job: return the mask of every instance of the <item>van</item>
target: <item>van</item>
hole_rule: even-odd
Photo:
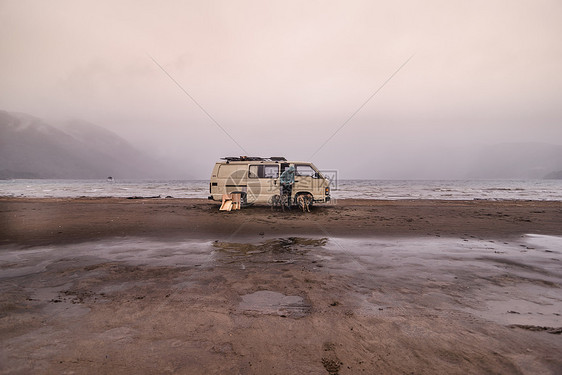
[[[292,165],[295,170],[295,180],[289,200],[292,204],[296,204],[299,195],[307,195],[312,203],[325,203],[330,201],[330,182],[311,162],[288,161],[283,157],[271,157],[267,158],[242,156],[240,157],[226,157],[221,159],[222,161],[216,163],[213,169],[210,181],[210,194],[209,199],[221,201],[223,194],[241,193],[242,205],[259,204],[272,204],[276,196],[280,195],[281,188],[279,180],[282,173]]]

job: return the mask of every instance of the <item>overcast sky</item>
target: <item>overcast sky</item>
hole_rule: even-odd
[[[320,169],[337,169],[342,177],[389,178],[451,177],[476,146],[504,142],[548,142],[562,145],[562,4],[561,0],[373,1],[15,1],[0,0],[0,109],[29,113],[54,122],[76,117],[106,127],[155,155],[184,161],[190,175],[207,179],[213,164],[221,156],[245,154],[307,160],[409,58],[413,57],[312,159]],[[238,147],[151,59],[151,55],[243,148]]]

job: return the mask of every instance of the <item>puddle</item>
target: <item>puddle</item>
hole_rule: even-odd
[[[321,238],[317,239],[294,237],[288,237],[268,240],[257,244],[247,243],[240,243],[216,241],[213,243],[213,247],[218,251],[233,255],[246,256],[262,253],[285,254],[283,253],[303,254],[312,248],[324,246],[328,242],[328,238]]]
[[[49,247],[40,248],[31,250],[13,250],[0,252],[0,279],[18,277],[30,274],[39,273],[45,270],[49,264],[53,263],[55,257],[58,260],[61,259],[51,254],[54,249]]]
[[[524,235],[518,241],[508,242],[469,238],[391,238],[352,239],[336,238],[328,242],[325,249],[337,259],[326,266],[330,271],[345,274],[347,270],[353,270],[361,278],[368,274],[376,287],[387,292],[376,293],[376,298],[370,298],[364,294],[358,296],[362,312],[375,315],[388,314],[402,305],[441,309],[458,309],[482,318],[504,325],[543,327],[562,327],[562,236]]]
[[[528,234],[524,237],[529,246],[540,250],[558,255],[562,254],[562,237],[558,236],[540,235]]]
[[[545,296],[539,296],[530,301],[518,298],[486,302],[482,310],[464,309],[467,311],[484,318],[505,325],[527,325],[547,327],[562,327],[562,312],[560,306],[560,301],[550,300]]]
[[[277,315],[284,317],[297,318],[301,318],[308,314],[310,310],[310,306],[304,302],[304,298],[297,296],[287,296],[281,293],[270,291],[258,291],[253,293],[242,296],[242,300],[239,305],[240,309],[248,312],[252,312],[260,314]]]
[[[482,273],[488,272],[492,275],[497,274],[499,270],[513,271],[523,277],[533,278],[539,274],[545,281],[557,283],[562,277],[562,237],[550,236],[526,235],[518,242],[509,243],[481,239],[451,238],[383,238],[361,239],[334,238],[329,240],[324,247],[330,255],[344,255],[346,259],[339,259],[351,263],[360,263],[360,268],[366,269],[373,265],[382,271],[385,267],[394,272],[398,269],[412,268],[430,277],[441,278],[446,275],[454,275],[454,270],[475,268]]]
[[[249,261],[257,262],[261,261],[275,263],[291,263],[300,257],[305,255],[313,249],[325,246],[328,242],[328,238],[319,238],[315,239],[311,238],[291,237],[285,238],[272,239],[259,243],[239,243],[215,241],[213,246],[217,260],[225,259],[231,260],[244,259],[249,258]],[[266,256],[268,259],[260,258],[260,255]]]
[[[157,241],[140,238],[128,239],[120,241],[93,243],[84,248],[92,254],[114,261],[122,261],[132,265],[139,266],[145,265],[150,266],[184,266],[207,263],[211,261],[211,255],[209,251],[209,246],[210,242],[201,242],[189,241],[177,242]]]
[[[498,323],[558,327],[562,327],[562,237],[529,234],[508,242],[465,237],[457,238],[435,238],[429,237],[407,238],[308,238],[294,237],[271,239],[256,243],[177,241],[157,241],[145,238],[122,238],[53,247],[49,246],[30,249],[4,248],[0,252],[0,279],[8,280],[49,270],[63,273],[74,267],[108,262],[121,262],[135,266],[174,267],[213,267],[218,264],[239,262],[241,271],[248,272],[251,263],[274,263],[308,265],[309,269],[338,276],[354,278],[355,284],[348,293],[355,294],[365,312],[385,313],[388,309],[403,306],[417,306],[429,309],[459,309]],[[257,313],[301,317],[308,313],[309,307],[299,296],[287,296],[273,291],[261,291],[243,296],[240,309]],[[132,282],[115,286],[105,286],[104,292],[114,292],[138,286]],[[37,299],[53,299],[52,290],[46,288]],[[75,274],[68,274],[66,281],[74,280]],[[0,291],[9,289],[9,282]]]
[[[82,243],[52,247],[39,247],[31,249],[3,249],[0,253],[0,279],[18,277],[43,272],[49,267],[58,263],[72,262],[78,260],[82,263],[89,263],[94,264],[106,261],[119,261],[135,266],[200,266],[212,262],[211,242],[200,242],[190,241],[176,242],[158,241],[142,238],[126,238]]]

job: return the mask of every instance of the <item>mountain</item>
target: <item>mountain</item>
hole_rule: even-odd
[[[41,178],[104,179],[110,176],[117,178],[160,178],[167,168],[131,146],[127,141],[110,131],[99,126],[78,120],[71,121],[59,127],[55,127],[36,117],[25,114],[0,111],[0,178]]]
[[[543,178],[547,179],[562,179],[562,170],[558,170],[560,171],[555,171],[550,173]]]
[[[478,153],[478,155],[469,172],[469,178],[504,179],[510,179],[555,178],[557,172],[562,170],[562,146],[544,143],[529,143],[505,143],[482,147]]]

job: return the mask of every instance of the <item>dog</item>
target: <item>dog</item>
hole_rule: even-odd
[[[271,207],[272,212],[275,207],[281,207],[283,210],[284,212],[284,203],[286,203],[286,197],[284,196],[278,195],[274,195],[269,199],[269,203],[271,206]]]
[[[312,203],[312,196],[309,194],[299,194],[297,198],[297,203],[301,209],[305,212],[310,212],[310,206]]]

